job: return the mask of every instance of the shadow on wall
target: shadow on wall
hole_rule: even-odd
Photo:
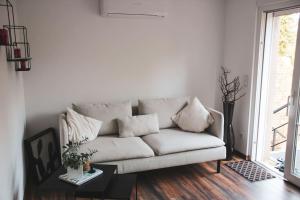
[[[29,120],[27,121],[26,130],[26,138],[30,137],[50,127],[56,128],[57,133],[59,133],[58,128],[58,118],[60,113],[56,113],[58,114],[39,114],[33,117]]]

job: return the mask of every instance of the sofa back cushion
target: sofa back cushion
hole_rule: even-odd
[[[148,114],[157,113],[159,122],[159,128],[169,128],[176,127],[175,123],[173,122],[171,118],[176,114],[184,107],[189,103],[190,98],[188,97],[181,97],[177,98],[167,98],[151,99],[139,100],[138,102],[138,106],[139,114],[143,115]]]
[[[146,115],[141,115],[129,117],[118,119],[119,135],[119,137],[132,137],[146,135],[154,133],[159,133],[159,126],[157,114],[150,114]]]
[[[99,135],[105,135],[118,133],[118,129],[117,120],[118,118],[122,118],[130,116],[132,116],[132,111],[131,102],[129,101],[124,101],[126,102],[114,103],[100,103],[78,104],[73,104],[73,109],[78,112],[84,115],[94,118],[103,122],[102,126],[100,130]]]

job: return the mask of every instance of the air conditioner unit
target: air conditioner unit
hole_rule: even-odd
[[[148,17],[161,17],[161,18],[166,16],[166,0],[100,0],[100,12],[101,16],[116,17],[137,17],[141,16]]]

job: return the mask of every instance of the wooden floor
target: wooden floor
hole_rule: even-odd
[[[157,170],[139,173],[138,176],[138,200],[145,200],[203,200],[246,200],[250,199],[257,200],[300,200],[300,189],[286,182],[279,178],[256,182],[250,182],[227,167],[222,165],[220,174],[216,173],[216,161],[207,163]],[[43,199],[65,199],[58,194],[54,194],[49,197]],[[27,192],[25,199],[35,199],[33,194]],[[134,199],[134,193],[133,191],[132,199]]]

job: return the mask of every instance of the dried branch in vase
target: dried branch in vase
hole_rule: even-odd
[[[220,76],[219,77],[219,84],[223,97],[222,95],[222,100],[223,102],[232,103],[236,102],[238,100],[244,96],[245,96],[246,93],[244,93],[240,94],[244,88],[241,85],[239,76],[235,77],[233,80],[229,81],[229,75],[231,72],[227,69],[223,67],[221,67],[222,72]]]

